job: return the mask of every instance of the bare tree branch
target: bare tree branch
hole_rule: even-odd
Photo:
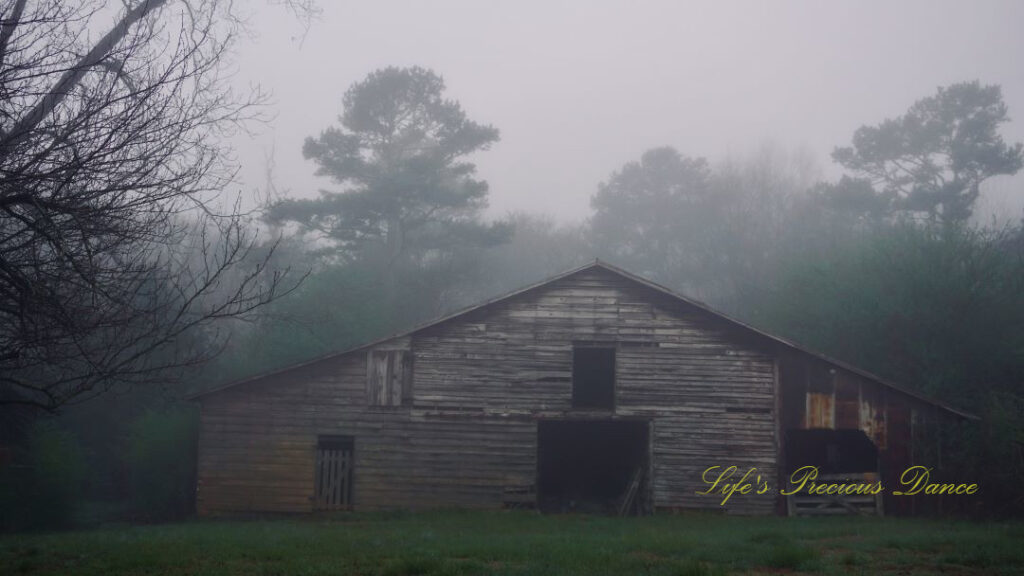
[[[215,0],[141,0],[127,3],[107,33],[90,45],[86,33],[104,11],[88,0],[17,1],[0,6],[0,405],[27,405],[51,411],[118,387],[175,381],[185,369],[205,361],[223,347],[225,337],[218,321],[242,317],[294,288],[299,280],[287,270],[271,270],[268,263],[276,244],[261,247],[237,206],[222,215],[214,203],[235,174],[225,137],[249,119],[265,100],[260,93],[235,95],[226,82],[221,65],[235,34],[230,2]]]

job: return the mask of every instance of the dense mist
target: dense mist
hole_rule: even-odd
[[[0,1],[0,511],[0,532],[189,519],[195,514],[197,444],[201,426],[195,395],[374,341],[600,259],[722,314],[970,414],[970,423],[943,431],[945,473],[983,483],[986,489],[965,514],[1019,517],[1024,394],[1024,84],[1021,2],[398,2],[192,2]]]
[[[322,19],[307,29],[286,19],[284,10],[254,9],[251,24],[258,36],[239,49],[237,82],[242,88],[257,83],[273,92],[277,116],[265,127],[237,142],[242,164],[240,191],[265,185],[265,157],[273,156],[278,184],[300,197],[312,197],[329,183],[315,177],[300,151],[303,139],[317,133],[341,114],[341,93],[371,70],[390,65],[430,67],[443,76],[451,92],[474,118],[502,129],[502,140],[492,152],[475,157],[481,174],[491,185],[489,216],[499,217],[512,210],[550,214],[563,221],[579,221],[589,216],[589,197],[612,170],[655,146],[673,146],[686,155],[704,157],[714,164],[749,157],[768,144],[834,178],[842,173],[829,157],[833,147],[847,143],[856,127],[899,115],[918,98],[950,83],[973,80],[1001,86],[1013,120],[1003,128],[1009,141],[1023,140],[1024,78],[1015,61],[1024,48],[1016,23],[1024,19],[1024,7],[1013,1],[970,3],[942,1],[899,2],[789,2],[765,4],[748,2],[522,2],[494,6],[468,2],[423,3],[392,1],[361,5],[324,4]],[[1000,179],[989,183],[982,212],[1019,215],[1024,204],[1016,193],[1020,180]]]

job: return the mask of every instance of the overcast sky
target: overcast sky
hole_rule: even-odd
[[[1014,121],[1003,132],[1008,141],[1024,141],[1024,1],[681,2],[382,1],[342,2],[320,0],[324,15],[306,32],[281,9],[253,2],[252,37],[240,43],[237,63],[239,84],[259,84],[273,93],[275,119],[238,143],[242,191],[265,185],[265,158],[273,152],[277,185],[297,197],[311,197],[333,183],[313,176],[314,165],[301,156],[302,141],[337,121],[344,91],[376,68],[422,65],[444,76],[448,96],[461,102],[470,119],[500,128],[502,142],[475,157],[480,174],[491,186],[491,216],[517,210],[547,213],[568,221],[589,215],[589,197],[610,173],[654,146],[672,145],[683,153],[718,161],[730,155],[746,156],[767,143],[814,155],[828,179],[838,175],[828,156],[834,146],[847,144],[855,128],[903,113],[916,99],[933,94],[938,86],[974,79],[1000,85]],[[1019,215],[1024,191],[1021,177],[992,184],[984,210]]]

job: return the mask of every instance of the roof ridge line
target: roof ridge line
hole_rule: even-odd
[[[649,279],[639,276],[608,262],[595,258],[594,260],[538,281],[460,309],[401,331],[362,344],[283,367],[233,381],[224,385],[186,396],[186,400],[194,400],[254,381],[270,377],[342,356],[398,338],[404,337],[454,319],[484,307],[489,306],[592,268],[601,268],[671,297],[723,320],[735,326],[790,349],[813,357],[839,368],[871,380],[896,391],[941,408],[966,419],[979,420],[977,416],[960,410],[946,404],[893,383],[873,373],[762,330],[722,312],[700,301],[676,292]]]

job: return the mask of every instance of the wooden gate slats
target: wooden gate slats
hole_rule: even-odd
[[[788,516],[841,515],[884,515],[881,493],[876,494],[826,495],[794,494],[786,497]],[[836,484],[855,483],[865,483],[870,484],[877,481],[878,477],[877,473],[864,473],[862,474],[844,474],[822,475],[817,479],[821,483],[832,483]]]
[[[315,469],[315,501],[317,509],[326,510],[346,509],[351,506],[351,492],[353,461],[352,449],[338,449],[318,448]]]

